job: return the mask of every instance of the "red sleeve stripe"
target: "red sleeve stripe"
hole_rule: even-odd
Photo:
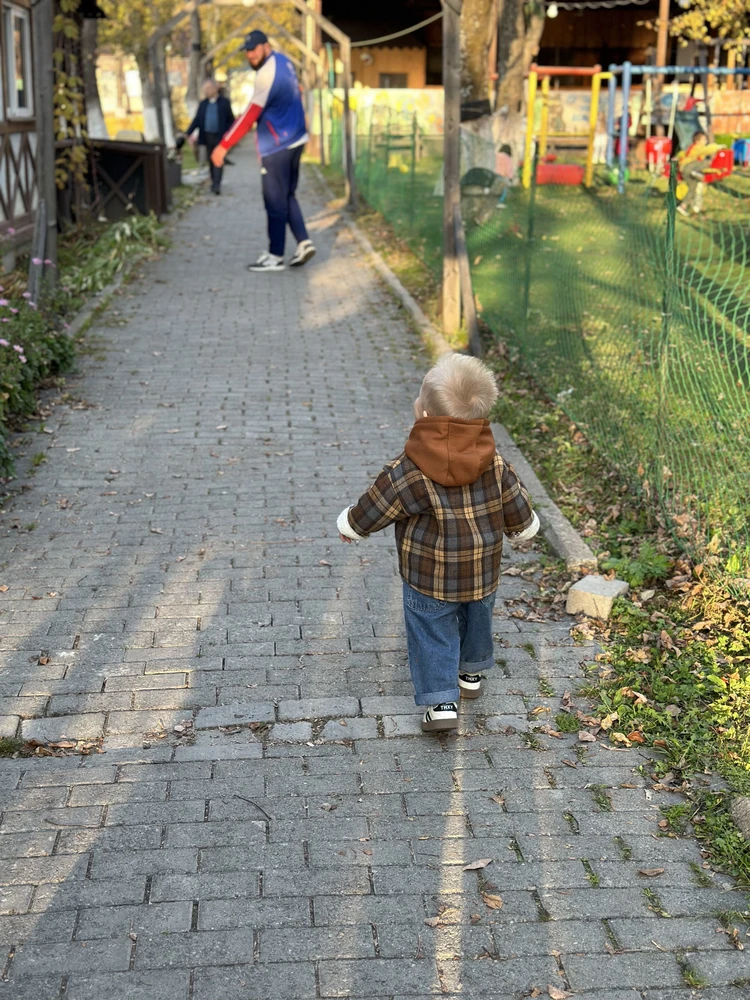
[[[263,109],[258,105],[254,104],[250,104],[244,113],[234,121],[232,126],[223,137],[219,145],[228,150],[238,143],[251,128],[253,124],[257,121]]]

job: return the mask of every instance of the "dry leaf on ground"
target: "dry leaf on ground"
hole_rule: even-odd
[[[483,893],[482,898],[486,906],[491,909],[501,909],[503,906],[503,901],[500,896],[488,893]]]
[[[463,867],[463,871],[470,871],[483,869],[493,862],[493,858],[483,858],[485,859],[480,859],[467,864]]]
[[[657,877],[665,873],[665,868],[650,868],[646,869],[639,869],[638,872],[640,875],[648,877]]]
[[[565,1000],[575,994],[572,993],[559,988],[552,985],[548,985],[547,990],[549,997],[553,1000]]]

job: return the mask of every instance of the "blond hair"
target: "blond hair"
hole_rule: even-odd
[[[487,418],[498,396],[498,391],[494,375],[479,359],[456,353],[445,353],[427,373],[423,381],[420,396],[422,408],[431,416],[447,416],[466,420]]]

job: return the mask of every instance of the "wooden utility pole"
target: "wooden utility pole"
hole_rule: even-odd
[[[55,175],[55,122],[53,97],[54,91],[53,26],[54,11],[53,0],[37,0],[32,9],[35,97],[37,133],[36,170],[38,185],[39,211],[46,223],[43,235],[44,252],[39,255],[50,265],[43,265],[42,279],[45,291],[53,291],[56,285],[57,245],[57,191]]]
[[[460,273],[456,244],[455,220],[457,208],[460,212],[460,116],[461,94],[460,14],[462,0],[442,0],[443,20],[444,154],[443,268],[442,293],[442,313],[443,329],[446,334],[455,333],[460,326],[461,315]]]

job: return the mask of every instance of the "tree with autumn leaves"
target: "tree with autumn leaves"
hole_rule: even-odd
[[[680,13],[670,19],[670,33],[684,41],[711,42],[722,41],[726,49],[739,48],[738,42],[750,40],[750,0],[690,0],[689,5]]]

